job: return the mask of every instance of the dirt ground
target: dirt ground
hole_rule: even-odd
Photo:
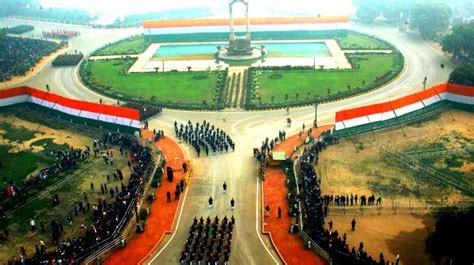
[[[333,222],[333,231],[337,230],[340,235],[347,234],[349,249],[355,246],[356,252],[360,242],[364,242],[364,249],[373,257],[377,259],[382,251],[386,261],[395,262],[397,253],[400,255],[400,264],[415,264],[417,265],[430,264],[429,256],[425,254],[425,245],[424,240],[431,231],[434,226],[434,221],[431,215],[380,215],[352,216],[348,215],[344,216],[331,214],[326,218],[327,224],[331,219]],[[356,227],[355,231],[351,231],[351,222],[354,217],[356,220]]]
[[[444,204],[458,202],[469,198],[459,192],[445,186],[440,186],[432,181],[415,180],[411,171],[398,164],[390,157],[384,154],[379,148],[382,147],[393,152],[402,152],[425,150],[436,148],[441,145],[445,148],[454,148],[462,146],[472,146],[474,139],[474,114],[462,111],[451,110],[450,113],[444,113],[423,123],[402,127],[407,137],[404,137],[400,128],[394,128],[380,132],[372,133],[341,140],[339,144],[327,148],[320,156],[319,164],[315,167],[322,180],[322,191],[326,194],[341,194],[348,195],[353,194],[382,196],[383,201],[393,200],[401,207],[415,206],[424,207],[427,201],[431,203],[440,203],[443,197]],[[462,158],[463,166],[451,170],[462,172],[467,181],[474,185],[474,163],[471,156]],[[442,168],[447,166],[434,164],[434,168]]]
[[[434,228],[434,221],[430,213],[430,207],[453,205],[462,201],[474,201],[474,199],[446,185],[441,185],[434,180],[416,178],[413,171],[404,167],[401,163],[394,161],[393,157],[382,151],[381,147],[393,153],[422,152],[440,148],[450,149],[474,145],[474,113],[452,110],[417,124],[403,126],[404,136],[402,130],[398,127],[341,140],[339,144],[331,146],[321,153],[316,169],[321,179],[321,189],[324,194],[347,195],[353,194],[382,197],[382,209],[379,213],[374,206],[362,215],[358,208],[341,209],[340,207],[331,207],[326,221],[333,220],[334,226],[341,234],[347,233],[350,245],[357,247],[360,241],[364,242],[369,254],[378,259],[380,252],[384,252],[385,258],[394,261],[397,253],[399,253],[403,264],[429,264],[429,257],[424,254],[424,241],[430,230]],[[435,155],[424,158],[434,169],[457,173],[472,187],[474,183],[474,168],[473,153],[466,153],[452,155]],[[349,232],[352,218],[357,219],[357,228],[355,232]],[[448,166],[447,157],[453,157],[459,166]],[[397,216],[393,209],[394,205],[397,209]]]
[[[17,146],[19,145],[20,149],[25,149],[31,147],[33,152],[39,152],[45,149],[41,146],[31,146],[31,143],[43,139],[52,139],[53,142],[59,145],[66,144],[70,146],[79,148],[83,148],[87,145],[91,146],[92,142],[91,137],[87,136],[68,130],[64,127],[63,129],[53,128],[48,127],[44,125],[25,120],[13,115],[0,115],[0,124],[4,122],[10,124],[14,127],[23,127],[35,132],[35,138],[19,143],[12,143],[7,139],[2,138],[0,144],[7,144]],[[9,152],[17,152],[20,150],[17,148],[12,148]],[[7,131],[0,129],[0,135],[5,134]]]

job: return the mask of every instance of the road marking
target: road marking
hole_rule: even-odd
[[[256,199],[256,231],[259,238],[262,244],[268,253],[272,258],[275,262],[275,264],[279,264],[279,263],[267,247],[262,238],[260,234],[260,232],[258,228],[259,224],[259,209],[258,205],[259,199],[259,184],[260,182],[257,175],[257,179],[256,192],[257,190]]]
[[[168,241],[161,249],[148,263],[148,265],[152,264],[155,259],[162,253],[173,240],[173,239],[175,236],[179,227],[180,221],[184,207],[186,201],[188,190],[189,192],[189,187],[191,186],[191,182],[193,179],[191,176],[188,186],[184,195],[183,201],[181,205],[179,215],[176,223],[176,227],[171,237]]]

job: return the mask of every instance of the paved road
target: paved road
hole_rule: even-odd
[[[267,136],[275,137],[280,129],[284,128],[287,115],[285,110],[253,112],[197,112],[170,110],[165,110],[161,116],[150,121],[150,127],[164,129],[167,135],[172,135],[172,125],[175,120],[182,122],[207,120],[228,132],[236,142],[236,151],[232,153],[212,156],[208,158],[196,158],[194,151],[183,145],[185,151],[195,164],[195,172],[187,191],[180,220],[175,235],[166,237],[152,257],[154,264],[177,264],[190,225],[194,216],[229,216],[233,214],[236,218],[235,236],[233,242],[231,262],[238,264],[269,264],[280,263],[266,237],[260,235],[258,225],[260,221],[258,212],[260,200],[259,187],[255,172],[255,163],[252,158],[252,147],[260,145],[261,140]],[[423,78],[428,77],[428,86],[446,81],[452,68],[450,63],[438,52],[416,34],[403,34],[392,28],[384,27],[374,28],[358,25],[351,25],[356,30],[380,37],[394,44],[406,57],[406,69],[397,80],[378,90],[357,97],[321,105],[318,110],[318,119],[321,124],[333,124],[335,111],[343,109],[387,100],[421,90]],[[77,78],[77,68],[52,68],[49,64],[37,75],[22,83],[43,89],[48,83],[54,92],[71,97],[97,101],[100,96],[84,87]],[[103,30],[81,29],[81,37],[73,40],[71,50],[78,50],[87,54],[105,44],[137,33],[139,29],[115,30]],[[290,116],[294,123],[294,128],[285,128],[288,135],[298,132],[302,122],[310,126],[314,118],[314,107],[303,107],[290,110]],[[215,198],[215,206],[210,210],[206,204],[210,194]],[[236,209],[232,212],[227,205],[232,197],[236,200]],[[59,27],[43,24],[35,26],[40,30]],[[225,180],[228,185],[228,193],[223,195],[221,187]],[[19,22],[0,20],[0,26]],[[445,69],[440,68],[440,63],[445,63]]]

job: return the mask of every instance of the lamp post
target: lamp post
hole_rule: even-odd
[[[314,114],[315,114],[314,118],[313,127],[317,128],[318,127],[317,124],[317,112],[318,104],[316,101],[314,104],[313,102],[314,110]]]

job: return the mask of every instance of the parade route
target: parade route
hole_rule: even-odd
[[[166,191],[176,184],[163,182],[163,186],[157,189],[157,200],[153,203],[144,233],[138,235],[128,243],[126,248],[118,250],[105,263],[110,264],[177,264],[194,217],[234,216],[236,220],[230,263],[235,264],[284,264],[267,235],[262,234],[261,225],[263,221],[262,210],[264,203],[261,198],[261,183],[256,174],[256,162],[252,155],[252,148],[260,146],[265,137],[275,137],[279,130],[285,130],[287,134],[297,138],[302,125],[310,126],[314,119],[314,106],[292,108],[288,114],[286,110],[256,111],[248,112],[239,110],[228,112],[188,111],[165,109],[162,114],[149,120],[150,127],[165,131],[166,138],[156,143],[168,159],[176,157],[193,161],[193,177],[180,201],[166,202]],[[396,28],[386,27],[369,28],[363,25],[351,24],[351,29],[379,37],[392,43],[405,57],[406,69],[396,80],[374,91],[359,96],[319,105],[318,110],[318,125],[330,125],[334,123],[334,113],[339,110],[384,101],[423,89],[422,80],[427,75],[427,87],[447,80],[452,67],[448,59],[440,54],[418,35],[413,33],[399,33]],[[209,121],[229,134],[235,142],[236,148],[234,152],[198,157],[188,144],[176,144],[167,136],[173,136],[173,122],[185,123],[189,120],[195,122]],[[48,83],[52,92],[69,97],[96,102],[101,98],[104,102],[116,103],[116,101],[91,91],[82,84],[78,77],[78,67],[53,68],[48,62],[39,73],[25,81],[14,86],[26,85],[45,90]],[[94,29],[81,27],[81,36],[71,41],[73,47],[87,56],[93,51],[104,45],[136,34],[140,29]],[[287,222],[271,228],[272,222],[268,222],[266,229],[271,232],[279,251],[293,251],[287,244],[279,247],[274,229],[287,233]],[[41,31],[57,28],[56,24],[39,23],[36,27],[34,35]],[[21,22],[1,18],[0,26],[10,26]],[[287,142],[289,148],[280,149],[291,153],[296,143],[301,143],[297,140]],[[209,208],[207,203],[209,196],[213,196],[215,203],[214,208]],[[236,206],[234,210],[229,209],[229,200],[235,198]],[[222,186],[225,181],[228,187],[227,193],[222,193]],[[290,116],[293,126],[287,127],[286,120]],[[176,179],[180,179],[182,171],[177,171]],[[285,190],[280,190],[275,196],[281,196]],[[64,24],[65,29],[77,27]],[[281,185],[281,181],[275,177],[276,184]],[[439,63],[445,63],[445,67],[441,69]],[[272,214],[277,214],[275,205]],[[279,204],[281,198],[274,201]],[[295,261],[285,260],[289,264]],[[2,86],[1,89],[11,86]]]

